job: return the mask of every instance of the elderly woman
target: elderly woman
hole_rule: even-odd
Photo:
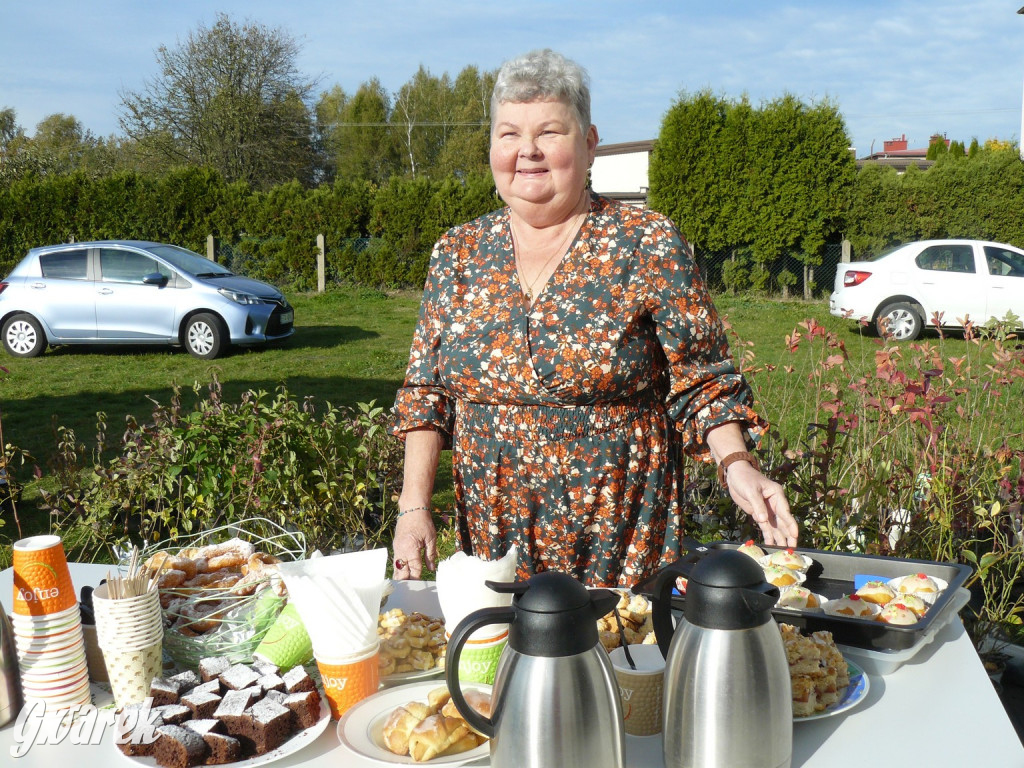
[[[547,49],[504,63],[492,94],[490,163],[497,190],[507,207],[450,230],[434,247],[405,382],[396,397],[394,431],[405,439],[404,481],[394,539],[395,578],[416,578],[436,560],[436,534],[429,508],[440,451],[451,446],[459,543],[466,552],[494,560],[518,544],[520,578],[542,570],[560,570],[594,586],[630,586],[680,556],[682,451],[717,461],[732,499],[757,521],[767,544],[796,545],[798,529],[780,486],[760,473],[748,446],[766,427],[751,407],[751,390],[734,368],[720,321],[693,262],[690,248],[667,218],[592,195],[586,179],[599,137],[591,122],[588,78],[580,66]]]

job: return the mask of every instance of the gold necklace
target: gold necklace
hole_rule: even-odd
[[[512,236],[514,257],[517,275],[521,285],[525,290],[527,298],[531,305],[535,301],[534,287],[549,265],[558,255],[564,254],[566,246],[571,238],[580,228],[585,213],[576,215],[579,220],[575,226],[570,226],[565,238],[544,263],[532,282],[527,282],[520,265],[518,239],[513,220],[510,213],[510,231]]]

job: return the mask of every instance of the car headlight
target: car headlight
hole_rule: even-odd
[[[240,291],[231,290],[226,288],[221,288],[217,291],[225,297],[237,303],[244,305],[252,305],[262,303],[261,299],[257,296],[253,294]]]

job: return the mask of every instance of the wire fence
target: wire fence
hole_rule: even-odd
[[[789,253],[769,262],[759,262],[754,259],[750,248],[737,247],[713,251],[698,250],[695,255],[697,265],[711,292],[750,293],[787,298],[800,297],[811,299],[826,296],[831,292],[838,266],[842,262],[843,243],[829,243],[824,247],[817,264],[806,265],[801,254]]]

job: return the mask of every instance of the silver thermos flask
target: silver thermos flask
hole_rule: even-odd
[[[470,725],[490,738],[490,755],[492,768],[623,768],[625,761],[625,736],[619,692],[609,657],[600,644],[596,621],[615,607],[619,594],[603,589],[589,590],[566,574],[552,571],[535,574],[527,582],[507,583],[485,582],[494,591],[514,594],[512,607],[481,609],[466,616],[453,631],[447,649],[446,676],[453,703]],[[459,658],[465,642],[474,631],[487,624],[509,624],[509,643],[500,656],[494,683],[490,718],[475,711],[464,699],[458,675]]]
[[[19,667],[12,627],[4,609],[0,606],[0,728],[16,718],[21,710],[23,701]]]
[[[674,564],[661,573],[655,587],[654,622],[658,644],[666,658],[663,707],[663,749],[666,768],[787,768],[791,765],[793,721],[789,668],[781,635],[770,612],[779,595],[778,589],[766,583],[760,565],[743,553],[728,549],[714,550],[694,565],[688,576],[683,614],[673,628],[670,605],[672,585],[683,570]]]

